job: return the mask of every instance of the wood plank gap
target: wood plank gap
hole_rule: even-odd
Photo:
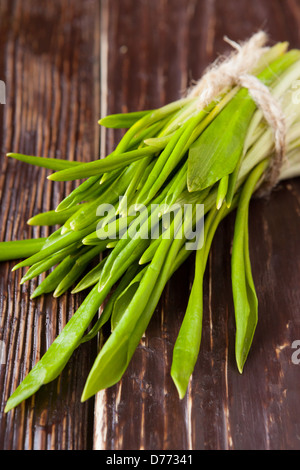
[[[108,37],[109,11],[108,0],[100,0],[100,16],[99,20],[100,26],[100,47],[99,51],[100,71],[100,108],[101,118],[107,114],[108,86]],[[94,411],[94,450],[104,450],[106,447],[107,415],[106,409],[107,403],[107,398],[106,389],[98,393],[95,398]],[[106,151],[106,128],[102,126],[100,129],[100,154],[101,158],[104,158]],[[101,347],[102,336],[100,332],[98,335],[98,347]]]

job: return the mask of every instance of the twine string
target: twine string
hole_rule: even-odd
[[[251,97],[262,112],[265,119],[273,132],[275,148],[274,154],[264,178],[260,191],[261,196],[270,192],[278,182],[281,168],[283,164],[286,152],[286,127],[285,118],[281,108],[277,101],[272,95],[268,87],[261,82],[255,75],[251,74],[261,57],[268,49],[265,45],[267,41],[267,36],[265,32],[261,31],[255,34],[246,42],[239,44],[226,37],[223,39],[235,49],[226,57],[220,57],[207,69],[201,79],[188,90],[188,97],[198,97],[198,105],[199,109],[203,109],[223,91],[236,85],[247,88]]]

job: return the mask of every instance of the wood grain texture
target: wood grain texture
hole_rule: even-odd
[[[100,112],[99,81],[99,5],[98,1],[74,2],[68,0],[39,2],[34,0],[26,1],[1,1],[0,27],[1,31],[1,50],[0,75],[7,85],[7,100],[1,111],[1,240],[11,240],[36,236],[47,236],[49,229],[30,228],[26,223],[29,217],[39,212],[55,208],[58,203],[72,188],[73,184],[48,184],[46,170],[29,166],[5,157],[5,153],[9,151],[84,161],[89,161],[99,154],[99,135],[97,122]],[[1,263],[0,270],[1,338],[6,345],[6,365],[1,365],[1,412],[0,447],[6,449],[83,449],[92,447],[93,400],[85,404],[80,404],[81,391],[95,351],[95,343],[88,344],[78,350],[59,379],[43,388],[41,392],[11,413],[4,415],[3,411],[7,398],[49,346],[79,305],[83,297],[66,295],[56,301],[51,295],[29,302],[29,297],[38,283],[34,280],[19,287],[22,272],[10,273],[14,263]]]
[[[83,405],[79,402],[85,379],[96,353],[96,342],[79,347],[58,380],[42,388],[37,395],[6,416],[3,412],[6,400],[15,387],[50,344],[80,303],[83,297],[66,295],[56,301],[49,295],[37,301],[28,301],[36,282],[19,286],[21,272],[10,273],[13,263],[0,263],[0,338],[7,346],[7,363],[0,366],[1,407],[0,412],[0,449],[114,449],[184,450],[247,449],[300,449],[300,423],[299,400],[300,366],[292,363],[292,342],[300,338],[300,247],[300,181],[283,182],[267,200],[253,200],[250,214],[250,243],[253,274],[259,300],[259,321],[252,349],[242,376],[236,369],[234,357],[234,319],[230,278],[230,252],[235,214],[228,217],[219,228],[214,241],[205,278],[203,336],[199,358],[186,397],[180,402],[170,376],[173,346],[186,308],[193,271],[193,255],[175,274],[168,284],[147,330],[121,382]],[[269,33],[270,41],[289,40],[292,47],[300,47],[300,0],[294,0],[163,0],[61,0],[38,2],[34,0],[0,0],[0,78],[7,84],[7,103],[0,108],[1,165],[0,182],[0,206],[1,240],[47,235],[47,230],[27,227],[26,221],[32,214],[53,208],[74,184],[46,183],[46,170],[7,160],[4,155],[8,151],[13,151],[87,161],[92,160],[99,151],[99,131],[97,121],[100,114],[154,108],[176,99],[203,71],[208,64],[229,47],[223,40],[224,34],[235,40],[243,40],[262,27]],[[123,131],[101,130],[101,155],[113,150]]]

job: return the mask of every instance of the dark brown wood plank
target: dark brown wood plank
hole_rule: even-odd
[[[1,210],[0,214],[1,240],[11,240],[36,236],[47,236],[49,229],[31,228],[25,224],[29,217],[39,212],[54,209],[60,200],[70,191],[74,184],[48,184],[46,170],[29,166],[5,157],[5,153],[9,151],[84,161],[90,161],[99,155],[99,133],[97,121],[100,113],[99,78],[99,4],[98,0],[76,1],[38,1],[5,0],[0,3],[0,78],[5,81],[7,88],[7,103],[1,106],[1,174]],[[0,263],[0,294],[1,322],[0,339],[6,344],[6,364],[1,366],[1,404],[0,449],[74,449],[78,450],[91,448],[93,439],[93,401],[81,405],[80,400],[83,387],[95,350],[95,343],[87,344],[77,350],[59,379],[46,386],[33,398],[7,414],[3,412],[7,398],[49,346],[79,305],[83,297],[67,295],[55,300],[51,295],[30,302],[29,297],[37,284],[35,280],[19,287],[22,272],[10,273],[14,263]]]
[[[193,257],[174,275],[168,285],[143,339],[122,381],[115,386],[98,394],[96,404],[95,449],[165,449],[300,449],[299,433],[300,417],[298,406],[300,366],[292,363],[292,342],[300,338],[299,323],[299,284],[300,266],[299,235],[300,224],[299,211],[300,187],[299,180],[281,184],[268,200],[255,200],[251,206],[250,224],[251,256],[259,300],[259,322],[253,346],[243,375],[238,374],[234,358],[234,318],[230,278],[230,250],[233,232],[234,214],[224,221],[215,238],[205,279],[205,312],[201,353],[186,397],[180,402],[169,375],[173,347],[186,306],[193,265]],[[201,0],[144,0],[102,1],[103,20],[108,34],[108,69],[101,86],[107,93],[107,103],[103,108],[109,113],[151,108],[162,105],[178,97],[193,79],[197,79],[209,63],[229,47],[223,41],[224,34],[237,41],[246,39],[262,27],[269,33],[271,43],[288,40],[292,47],[300,47],[300,1],[254,0],[207,1]],[[106,136],[106,150],[111,151],[120,137],[120,132],[107,131]]]

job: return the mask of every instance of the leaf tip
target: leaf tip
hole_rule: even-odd
[[[222,206],[223,202],[223,199],[221,199],[216,202],[216,206],[217,210],[220,210]]]
[[[88,383],[88,379],[87,378],[87,383],[85,385],[80,399],[81,403],[85,402],[86,401],[98,392],[91,390],[91,388]]]
[[[180,401],[181,400],[185,397],[188,385],[185,380],[182,380],[182,378],[179,374],[174,371],[171,370],[171,376],[177,390]]]
[[[63,235],[71,230],[67,227],[66,226],[62,226],[61,233],[61,235]]]
[[[246,357],[240,357],[236,356],[236,363],[238,371],[241,374],[243,374],[243,371],[246,360]]]
[[[9,399],[6,404],[5,409],[4,407],[4,412],[5,414],[12,410],[15,407],[13,403],[12,404],[10,399]]]

